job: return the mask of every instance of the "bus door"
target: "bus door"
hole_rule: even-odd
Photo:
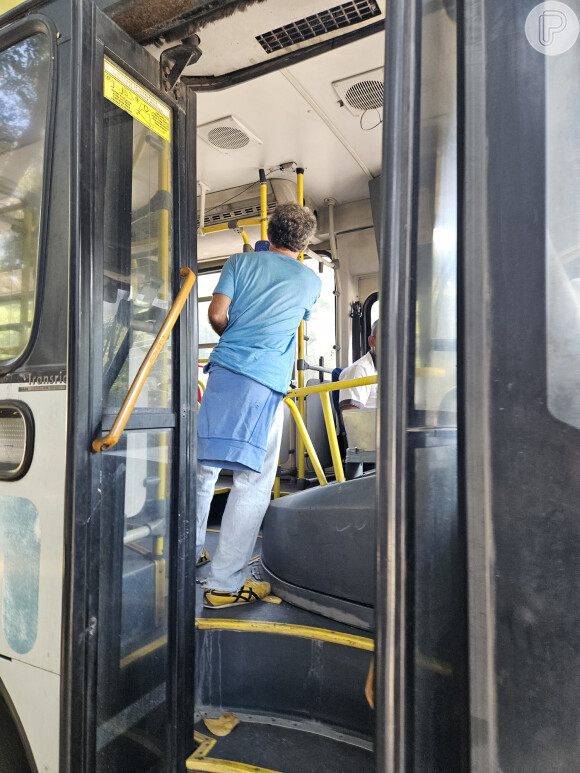
[[[195,350],[190,334],[194,317],[193,293],[146,380],[119,441],[97,442],[108,435],[147,353],[169,313],[180,286],[180,269],[190,263],[194,252],[183,215],[194,211],[186,181],[196,176],[185,164],[194,158],[195,131],[186,129],[189,116],[185,95],[161,88],[160,64],[88,2],[73,3],[74,34],[73,107],[71,302],[69,371],[70,375],[68,489],[69,544],[73,547],[67,566],[69,625],[66,643],[68,681],[63,689],[62,746],[66,770],[107,772],[132,770],[167,771],[181,769],[194,741],[190,649],[194,626],[194,529],[190,540],[194,478],[189,468],[195,363],[186,354]]]

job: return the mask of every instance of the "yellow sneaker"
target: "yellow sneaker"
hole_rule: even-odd
[[[197,560],[196,567],[200,567],[210,562],[210,556],[205,547],[202,549],[202,553],[199,559]]]
[[[262,599],[270,594],[271,588],[269,582],[260,582],[247,577],[242,587],[237,592],[221,591],[213,589],[204,590],[203,603],[204,608],[221,608],[254,602]]]

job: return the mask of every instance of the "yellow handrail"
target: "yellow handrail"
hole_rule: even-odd
[[[109,433],[105,437],[96,439],[92,442],[92,447],[95,452],[102,452],[108,450],[117,443],[127,423],[149,373],[155,362],[178,318],[196,279],[195,273],[188,268],[180,268],[180,274],[185,280],[176,297],[160,330],[143,361],[123,403]]]
[[[296,423],[300,438],[309,455],[320,485],[327,485],[327,481],[309,436],[303,420],[295,404],[291,399],[285,398],[284,401],[289,408]]]
[[[335,479],[339,482],[343,482],[345,478],[340,451],[338,444],[337,435],[334,429],[334,423],[332,417],[332,411],[328,392],[322,392],[320,395],[327,434],[330,448],[333,465],[335,472]]]
[[[267,206],[267,183],[263,168],[260,169],[260,219],[261,235],[260,237],[262,241],[267,241],[267,227],[268,223]]]
[[[299,437],[307,449],[319,481],[323,486],[327,483],[317,456],[313,459],[311,455],[312,444],[305,425],[293,400],[297,398],[304,400],[306,395],[319,393],[321,399],[322,407],[335,475],[336,481],[341,482],[345,480],[342,462],[332,415],[329,392],[377,383],[377,375],[354,379],[318,384],[289,391],[284,401],[289,406],[296,421]],[[324,483],[322,483],[321,474],[324,479]]]

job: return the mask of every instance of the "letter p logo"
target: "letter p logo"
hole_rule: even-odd
[[[541,3],[533,8],[528,15],[525,25],[525,33],[528,41],[535,50],[543,54],[552,56],[561,54],[569,50],[576,42],[580,29],[578,18],[574,11],[567,4],[554,0]]]
[[[565,14],[560,11],[545,11],[540,15],[539,22],[539,41],[542,45],[547,46],[551,45],[554,41],[556,35],[564,30],[567,25],[567,19]]]

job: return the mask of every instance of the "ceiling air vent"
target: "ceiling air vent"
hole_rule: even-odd
[[[268,54],[303,42],[316,37],[366,21],[382,14],[376,0],[353,0],[290,23],[257,36],[256,40]]]
[[[369,110],[382,109],[384,102],[384,72],[382,67],[374,70],[331,83],[344,105],[353,115],[360,116]]]
[[[199,136],[214,148],[224,153],[228,153],[241,150],[247,147],[262,144],[262,141],[233,116],[228,116],[203,125],[199,126],[197,131]]]

